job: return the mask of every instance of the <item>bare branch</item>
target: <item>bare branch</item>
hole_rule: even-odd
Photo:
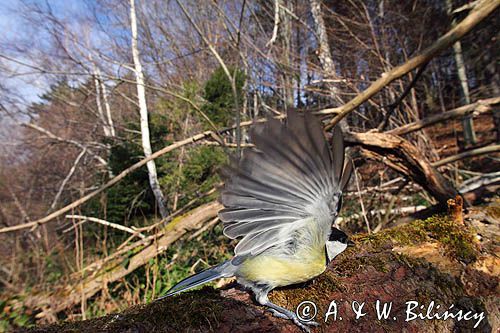
[[[390,83],[429,61],[437,55],[463,37],[482,21],[496,10],[500,4],[500,0],[483,0],[471,11],[467,17],[420,54],[412,58],[405,63],[385,73],[365,90],[347,103],[339,107],[321,110],[320,114],[326,114],[339,113],[330,122],[326,127],[327,131],[332,128],[343,118],[349,113],[376,94]]]
[[[438,114],[420,120],[391,130],[386,132],[392,134],[397,135],[401,135],[410,133],[432,125],[440,122],[465,116],[473,113],[476,114],[480,114],[488,112],[492,110],[492,106],[500,103],[500,97],[493,97],[495,98],[484,99],[468,105],[466,105]]]
[[[78,219],[83,220],[82,222],[88,221],[98,223],[107,226],[112,227],[112,228],[124,231],[133,235],[136,235],[142,239],[146,237],[141,233],[140,232],[125,226],[103,220],[98,218],[79,215],[66,215],[65,217],[69,219]]]
[[[88,149],[84,148],[77,157],[74,162],[70,170],[66,176],[61,184],[57,193],[49,209],[49,212],[54,209],[63,191],[63,190],[67,183],[74,173],[79,162],[86,152],[87,150]]]
[[[87,149],[89,154],[94,158],[101,164],[107,168],[108,166],[107,162],[101,157],[89,150],[88,150],[86,146],[74,140],[62,138],[47,130],[37,125],[30,123],[22,123],[19,125],[26,127],[36,130],[46,135],[50,138],[61,142],[68,143],[74,145],[83,150],[83,149]]]
[[[500,145],[492,145],[484,147],[469,150],[449,157],[440,160],[431,164],[435,167],[438,167],[461,160],[467,158],[482,155],[484,154],[500,152]]]

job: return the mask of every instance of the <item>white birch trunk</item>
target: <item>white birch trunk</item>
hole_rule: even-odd
[[[324,79],[331,79],[336,78],[336,74],[335,65],[331,53],[326,28],[321,10],[321,0],[310,0],[311,11],[315,25],[315,31],[318,43],[318,55],[324,75]],[[330,93],[333,99],[343,105],[343,102],[337,93],[337,89],[333,85],[329,85]],[[339,124],[344,132],[348,132],[349,128],[346,120],[344,117]]]
[[[321,0],[310,0],[311,12],[314,20],[315,26],[315,31],[318,41],[318,49],[319,47],[318,55],[322,68],[326,77],[329,78],[335,77],[335,67],[330,50],[329,46],[328,37],[326,31],[325,25],[321,11]]]
[[[103,100],[106,113],[107,122],[109,129],[110,134],[113,138],[116,135],[114,127],[113,119],[112,118],[111,111],[109,103],[107,90],[106,86],[101,78],[100,72],[97,68],[97,73],[99,81],[101,87]]]
[[[108,123],[105,117],[101,102],[101,88],[100,86],[98,74],[96,70],[94,70],[94,74],[95,94],[97,110],[102,124],[104,134],[106,137],[110,137],[111,135],[109,128]]]
[[[144,76],[140,59],[138,45],[137,21],[136,17],[135,2],[134,0],[130,0],[130,15],[132,38],[132,52],[135,71],[137,91],[140,115],[140,121],[142,140],[142,144],[145,157],[151,156],[152,152],[150,141],[150,137],[148,121],[148,114],[145,91],[144,80]],[[165,200],[158,181],[155,162],[152,160],[147,163],[147,166],[150,185],[156,199],[161,217],[164,218],[168,215],[165,204]]]

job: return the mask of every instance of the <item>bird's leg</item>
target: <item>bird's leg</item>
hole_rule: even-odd
[[[270,301],[269,300],[267,295],[268,291],[258,290],[260,289],[254,290],[257,302],[261,305],[266,306],[270,312],[272,312],[274,316],[279,318],[291,320],[298,326],[306,332],[310,332],[309,328],[305,325],[315,326],[319,326],[319,323],[312,321],[302,322],[295,313],[282,307],[275,304]]]

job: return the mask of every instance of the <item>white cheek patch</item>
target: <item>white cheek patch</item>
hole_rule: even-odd
[[[326,247],[328,259],[328,261],[332,261],[337,255],[341,253],[347,248],[347,244],[336,241],[327,241],[326,243]]]

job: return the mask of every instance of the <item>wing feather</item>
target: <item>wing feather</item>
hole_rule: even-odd
[[[337,206],[341,194],[342,174],[344,166],[344,146],[341,133],[337,126],[334,130],[333,154],[324,136],[321,124],[317,118],[311,114],[300,115],[294,111],[290,111],[287,122],[283,123],[275,119],[270,119],[265,124],[255,125],[250,131],[250,137],[256,149],[245,149],[240,162],[234,162],[224,170],[225,185],[221,193],[220,200],[225,208],[218,214],[224,225],[224,234],[231,238],[242,237],[235,249],[236,255],[255,255],[271,247],[292,241],[296,231],[306,223],[317,223],[322,227],[317,230],[324,230],[328,233],[337,213]]]

